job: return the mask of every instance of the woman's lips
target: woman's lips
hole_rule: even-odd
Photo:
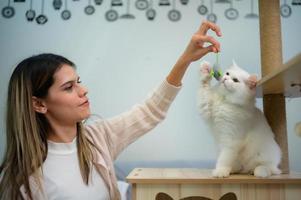
[[[82,106],[89,106],[89,100],[87,100],[81,104],[79,105]]]

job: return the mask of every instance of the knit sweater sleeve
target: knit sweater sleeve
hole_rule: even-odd
[[[103,134],[105,135],[98,136],[104,138],[107,147],[110,153],[113,160],[115,160],[122,150],[138,138],[152,129],[165,118],[168,109],[179,91],[182,87],[177,87],[169,84],[165,79],[149,96],[143,103],[135,105],[129,110],[115,117],[99,122],[102,124],[95,125],[94,130],[97,130],[96,127],[99,127],[99,132],[94,134]]]

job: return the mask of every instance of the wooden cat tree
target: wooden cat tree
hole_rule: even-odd
[[[280,18],[280,4],[279,0],[259,0],[260,28],[261,56],[261,68],[263,78],[258,82],[257,95],[263,98],[264,112],[268,121],[274,132],[276,140],[282,149],[283,157],[280,167],[284,174],[267,178],[258,178],[248,175],[232,175],[228,178],[219,179],[211,177],[211,170],[197,169],[136,168],[129,175],[127,179],[132,185],[132,200],[176,200],[181,199],[190,200],[215,199],[233,200],[237,199],[242,200],[301,200],[301,173],[289,172],[289,162],[287,136],[285,101],[285,96],[294,97],[300,97],[301,69],[301,53],[283,65],[282,56],[281,23]],[[233,193],[236,198],[232,197]]]

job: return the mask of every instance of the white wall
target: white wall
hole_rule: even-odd
[[[75,62],[78,67],[78,71],[84,84],[89,88],[89,97],[91,101],[92,111],[106,117],[114,116],[128,109],[134,104],[143,100],[151,89],[163,80],[185,47],[193,33],[197,30],[200,23],[204,18],[198,14],[196,10],[201,1],[192,1],[185,7],[178,4],[178,8],[182,13],[182,20],[175,23],[168,20],[166,16],[170,8],[159,8],[156,2],[157,18],[153,22],[146,20],[144,12],[136,10],[133,5],[131,10],[136,16],[135,20],[121,20],[111,23],[107,22],[104,17],[104,12],[109,9],[109,1],[104,1],[103,5],[97,7],[95,15],[89,16],[84,14],[83,10],[88,1],[69,2],[69,8],[72,13],[72,18],[68,21],[63,21],[60,17],[60,13],[52,8],[52,1],[46,1],[45,13],[50,21],[43,26],[27,22],[24,15],[30,4],[14,3],[16,14],[13,18],[9,19],[0,18],[0,137],[1,141],[0,158],[4,155],[5,135],[4,121],[7,86],[11,73],[16,64],[26,57],[44,52],[50,52],[63,55]],[[119,157],[119,161],[160,160],[214,160],[216,156],[213,140],[207,129],[206,125],[199,116],[196,107],[196,93],[198,85],[198,61],[192,64],[184,79],[184,86],[171,108],[165,121],[152,131],[128,147]],[[250,72],[260,74],[260,52],[258,20],[250,20],[243,18],[250,10],[250,1],[234,1],[234,5],[240,12],[239,20],[231,21],[224,18],[224,10],[229,7],[223,4],[215,5],[214,10],[218,16],[218,22],[224,35],[220,40],[222,47],[220,55],[221,65],[228,66],[234,58],[238,64]],[[301,7],[293,7],[293,12],[290,18],[282,19],[283,52],[284,62],[301,51],[300,31]],[[294,124],[301,119],[301,99],[287,99],[287,120],[290,160],[291,169],[301,171],[301,159],[299,155],[301,148],[301,138],[297,137],[293,131]],[[34,8],[40,11],[40,1],[34,1]],[[215,57],[211,54],[203,58],[213,62]],[[1,10],[8,1],[0,1]],[[125,12],[125,8],[117,8],[120,14]],[[258,99],[258,106],[261,107],[261,99]]]

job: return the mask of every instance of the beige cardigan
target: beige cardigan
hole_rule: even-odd
[[[165,79],[162,84],[146,99],[144,103],[135,106],[130,110],[110,119],[105,120],[93,123],[93,124],[85,126],[85,132],[90,139],[94,142],[96,149],[93,163],[105,182],[107,186],[112,200],[120,200],[120,195],[117,186],[117,181],[114,169],[114,161],[121,152],[121,151],[138,138],[153,128],[165,118],[168,109],[181,87],[176,87],[170,84]],[[40,191],[32,178],[30,178],[30,186],[32,190],[34,200],[48,199],[44,194]],[[26,199],[29,199],[26,193],[24,186],[20,188],[22,196]]]

